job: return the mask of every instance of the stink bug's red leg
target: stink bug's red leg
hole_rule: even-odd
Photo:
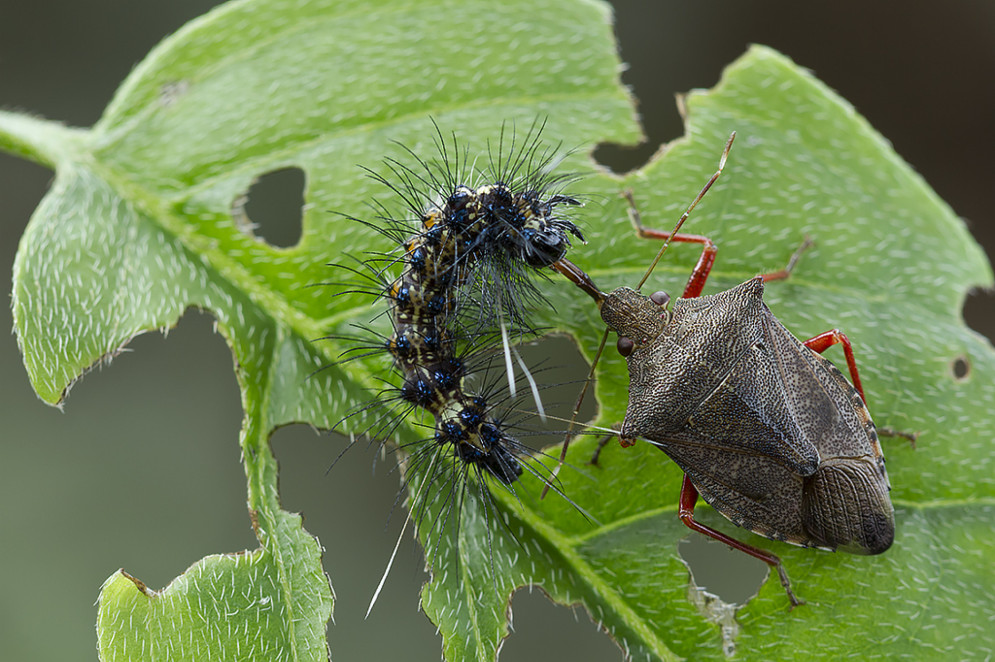
[[[694,518],[694,510],[698,497],[698,492],[689,478],[685,475],[683,480],[680,498],[679,515],[682,522],[689,528],[747,554],[764,562],[777,571],[780,581],[788,596],[793,608],[805,603],[795,596],[791,589],[787,574],[779,557],[774,554],[742,542],[698,522]]]
[[[820,354],[830,347],[836,344],[842,344],[852,383],[864,401],[865,406],[867,401],[858,372],[851,343],[845,334],[837,329],[833,329],[801,343],[813,351]],[[789,277],[802,253],[810,247],[813,243],[811,239],[806,237],[803,242],[793,254],[785,268],[776,272],[760,275],[764,282],[785,279]]]
[[[815,352],[820,354],[833,345],[842,344],[852,383],[866,405],[867,401],[858,372],[851,343],[846,335],[838,329],[834,329],[801,342],[808,348]],[[880,435],[892,437],[900,437],[908,440],[915,449],[919,432],[907,432],[886,427],[878,427],[877,431]]]
[[[765,283],[770,281],[787,279],[795,267],[802,253],[813,245],[813,241],[806,236],[801,244],[795,251],[790,258],[788,264],[782,269],[778,271],[760,275]]]
[[[693,298],[699,296],[713,264],[717,248],[711,240],[704,236],[679,234],[680,229],[691,213],[720,176],[723,170],[736,135],[734,131],[730,136],[719,161],[718,168],[706,183],[679,219],[671,232],[656,231],[645,228],[642,224],[638,210],[635,205],[631,190],[624,193],[630,204],[630,217],[640,236],[646,238],[661,239],[664,243],[635,289],[640,290],[653,271],[672,241],[700,243],[704,246],[702,254],[690,278],[683,294],[684,298]]]
[[[683,298],[693,298],[700,295],[716,257],[717,247],[711,239],[704,236],[669,232],[651,229],[642,225],[639,211],[635,204],[631,190],[624,192],[630,206],[630,218],[637,231],[637,235],[641,238],[675,242],[703,244],[702,253],[690,277],[683,293]]]
[[[866,404],[867,401],[858,372],[851,343],[845,334],[836,328],[804,341],[802,344],[813,351],[820,354],[833,345],[842,344],[847,364],[853,385],[856,389]]]

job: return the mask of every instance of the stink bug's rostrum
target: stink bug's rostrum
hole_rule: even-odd
[[[722,293],[700,296],[716,255],[716,245],[706,237],[677,233],[687,217],[721,173],[736,134],[732,134],[715,173],[669,233],[643,228],[630,196],[633,221],[641,237],[666,241],[636,290],[625,286],[603,294],[583,271],[565,260],[555,267],[596,300],[608,329],[618,333],[618,350],[626,359],[630,377],[628,406],[619,437],[623,447],[645,438],[667,454],[684,472],[678,517],[690,528],[759,559],[776,569],[793,607],[799,604],[780,559],[774,554],[735,539],[693,519],[698,495],[733,523],[768,538],[802,546],[875,555],[888,549],[894,538],[894,511],[888,493],[890,488],[875,427],[868,412],[851,345],[845,334],[835,329],[800,343],[781,325],[761,299],[765,282],[788,277],[807,240],[782,271],[758,276]],[[668,307],[669,297],[661,291],[646,297],[638,291],[671,241],[698,243],[704,248],[681,297]],[[843,346],[852,384],[820,353],[836,343]]]

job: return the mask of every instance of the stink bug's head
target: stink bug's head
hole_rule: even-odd
[[[648,345],[661,334],[669,321],[669,314],[665,308],[669,298],[665,293],[659,292],[647,297],[628,287],[620,287],[608,294],[601,306],[601,316],[608,327],[619,335],[621,339],[629,339],[632,345],[623,350],[621,341],[619,349],[625,356],[635,349]]]

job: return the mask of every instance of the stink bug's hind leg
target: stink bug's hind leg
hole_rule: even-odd
[[[698,497],[698,492],[686,474],[683,480],[680,497],[679,516],[682,522],[689,528],[747,554],[764,562],[778,573],[779,579],[791,602],[792,608],[805,603],[796,597],[791,588],[788,576],[779,557],[772,553],[742,542],[698,522],[694,518],[694,510]]]

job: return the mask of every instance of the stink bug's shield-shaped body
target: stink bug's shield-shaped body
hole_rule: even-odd
[[[630,376],[629,401],[621,432],[624,439],[644,438],[653,442],[680,466],[705,501],[734,523],[766,537],[799,545],[867,554],[883,553],[894,540],[894,516],[883,458],[873,423],[860,395],[833,364],[795,339],[776,319],[763,302],[763,277],[758,277],[714,295],[676,300],[670,312],[633,290],[623,287],[607,295],[601,315],[609,327],[635,343],[626,358]]]

